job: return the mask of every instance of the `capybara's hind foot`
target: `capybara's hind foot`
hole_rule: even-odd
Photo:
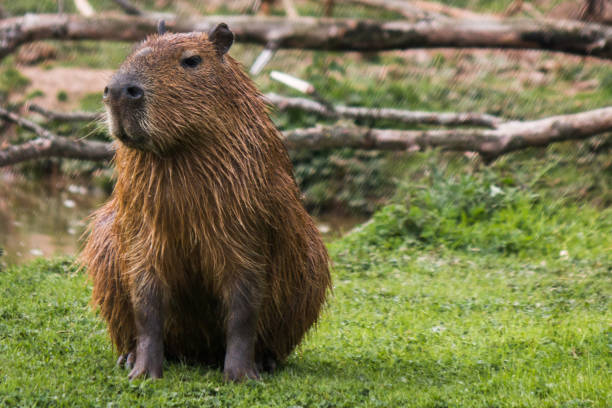
[[[257,368],[259,372],[265,372],[269,374],[273,374],[276,370],[278,365],[276,358],[272,356],[268,355],[264,355],[262,358],[258,359],[257,364]]]
[[[119,357],[116,364],[120,367],[124,367],[131,370],[133,368],[135,359],[135,354],[134,352],[130,352],[125,354],[124,354]]]

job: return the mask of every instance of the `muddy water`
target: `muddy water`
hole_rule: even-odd
[[[108,198],[102,190],[94,187],[86,180],[63,176],[51,177],[36,181],[26,180],[21,175],[5,170],[0,170],[0,247],[4,252],[0,259],[0,264],[20,264],[35,258],[77,254],[81,243],[81,238],[86,226],[87,217]],[[365,219],[358,217],[348,217],[328,214],[316,218],[317,223],[325,238],[330,239],[341,235]]]

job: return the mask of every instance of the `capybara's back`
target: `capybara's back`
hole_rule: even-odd
[[[89,237],[81,258],[94,281],[93,301],[107,322],[111,338],[120,355],[119,362],[131,367],[130,378],[146,375],[161,377],[164,356],[222,365],[227,380],[258,378],[260,369],[272,370],[295,348],[318,317],[331,283],[327,254],[316,227],[302,205],[289,158],[278,132],[269,118],[263,98],[235,60],[227,54],[234,36],[223,23],[209,33],[160,34],[149,37],[129,56],[103,92],[112,135],[119,140],[116,156],[116,188],[110,201],[93,215]]]

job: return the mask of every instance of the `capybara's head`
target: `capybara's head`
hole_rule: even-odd
[[[206,130],[222,129],[220,110],[224,110],[225,105],[231,104],[227,89],[235,75],[238,64],[226,54],[233,42],[234,37],[227,25],[222,23],[208,33],[189,33],[175,34],[165,33],[162,24],[158,33],[149,37],[135,48],[112,78],[104,90],[103,99],[106,106],[110,133],[128,147],[151,152],[163,156],[189,143],[190,139],[206,137]]]

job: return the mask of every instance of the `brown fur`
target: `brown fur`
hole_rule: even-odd
[[[253,291],[258,302],[256,356],[269,355],[281,362],[299,344],[307,330],[316,322],[330,285],[327,253],[316,228],[300,201],[300,194],[292,175],[292,166],[278,132],[271,121],[261,95],[236,61],[227,55],[218,56],[205,33],[153,35],[141,44],[124,63],[118,72],[138,76],[145,90],[146,105],[141,115],[123,119],[125,127],[134,126],[145,131],[147,138],[143,146],[136,148],[119,143],[115,159],[117,182],[112,198],[93,215],[89,236],[81,258],[94,282],[93,301],[106,321],[115,348],[121,354],[134,351],[136,339],[133,302],[146,302],[147,287],[156,285],[161,293],[163,308],[163,339],[165,355],[216,364],[223,363],[229,296],[232,291]],[[185,52],[196,52],[204,60],[197,73],[187,71],[178,63]],[[110,119],[111,133],[119,133],[115,119]]]

